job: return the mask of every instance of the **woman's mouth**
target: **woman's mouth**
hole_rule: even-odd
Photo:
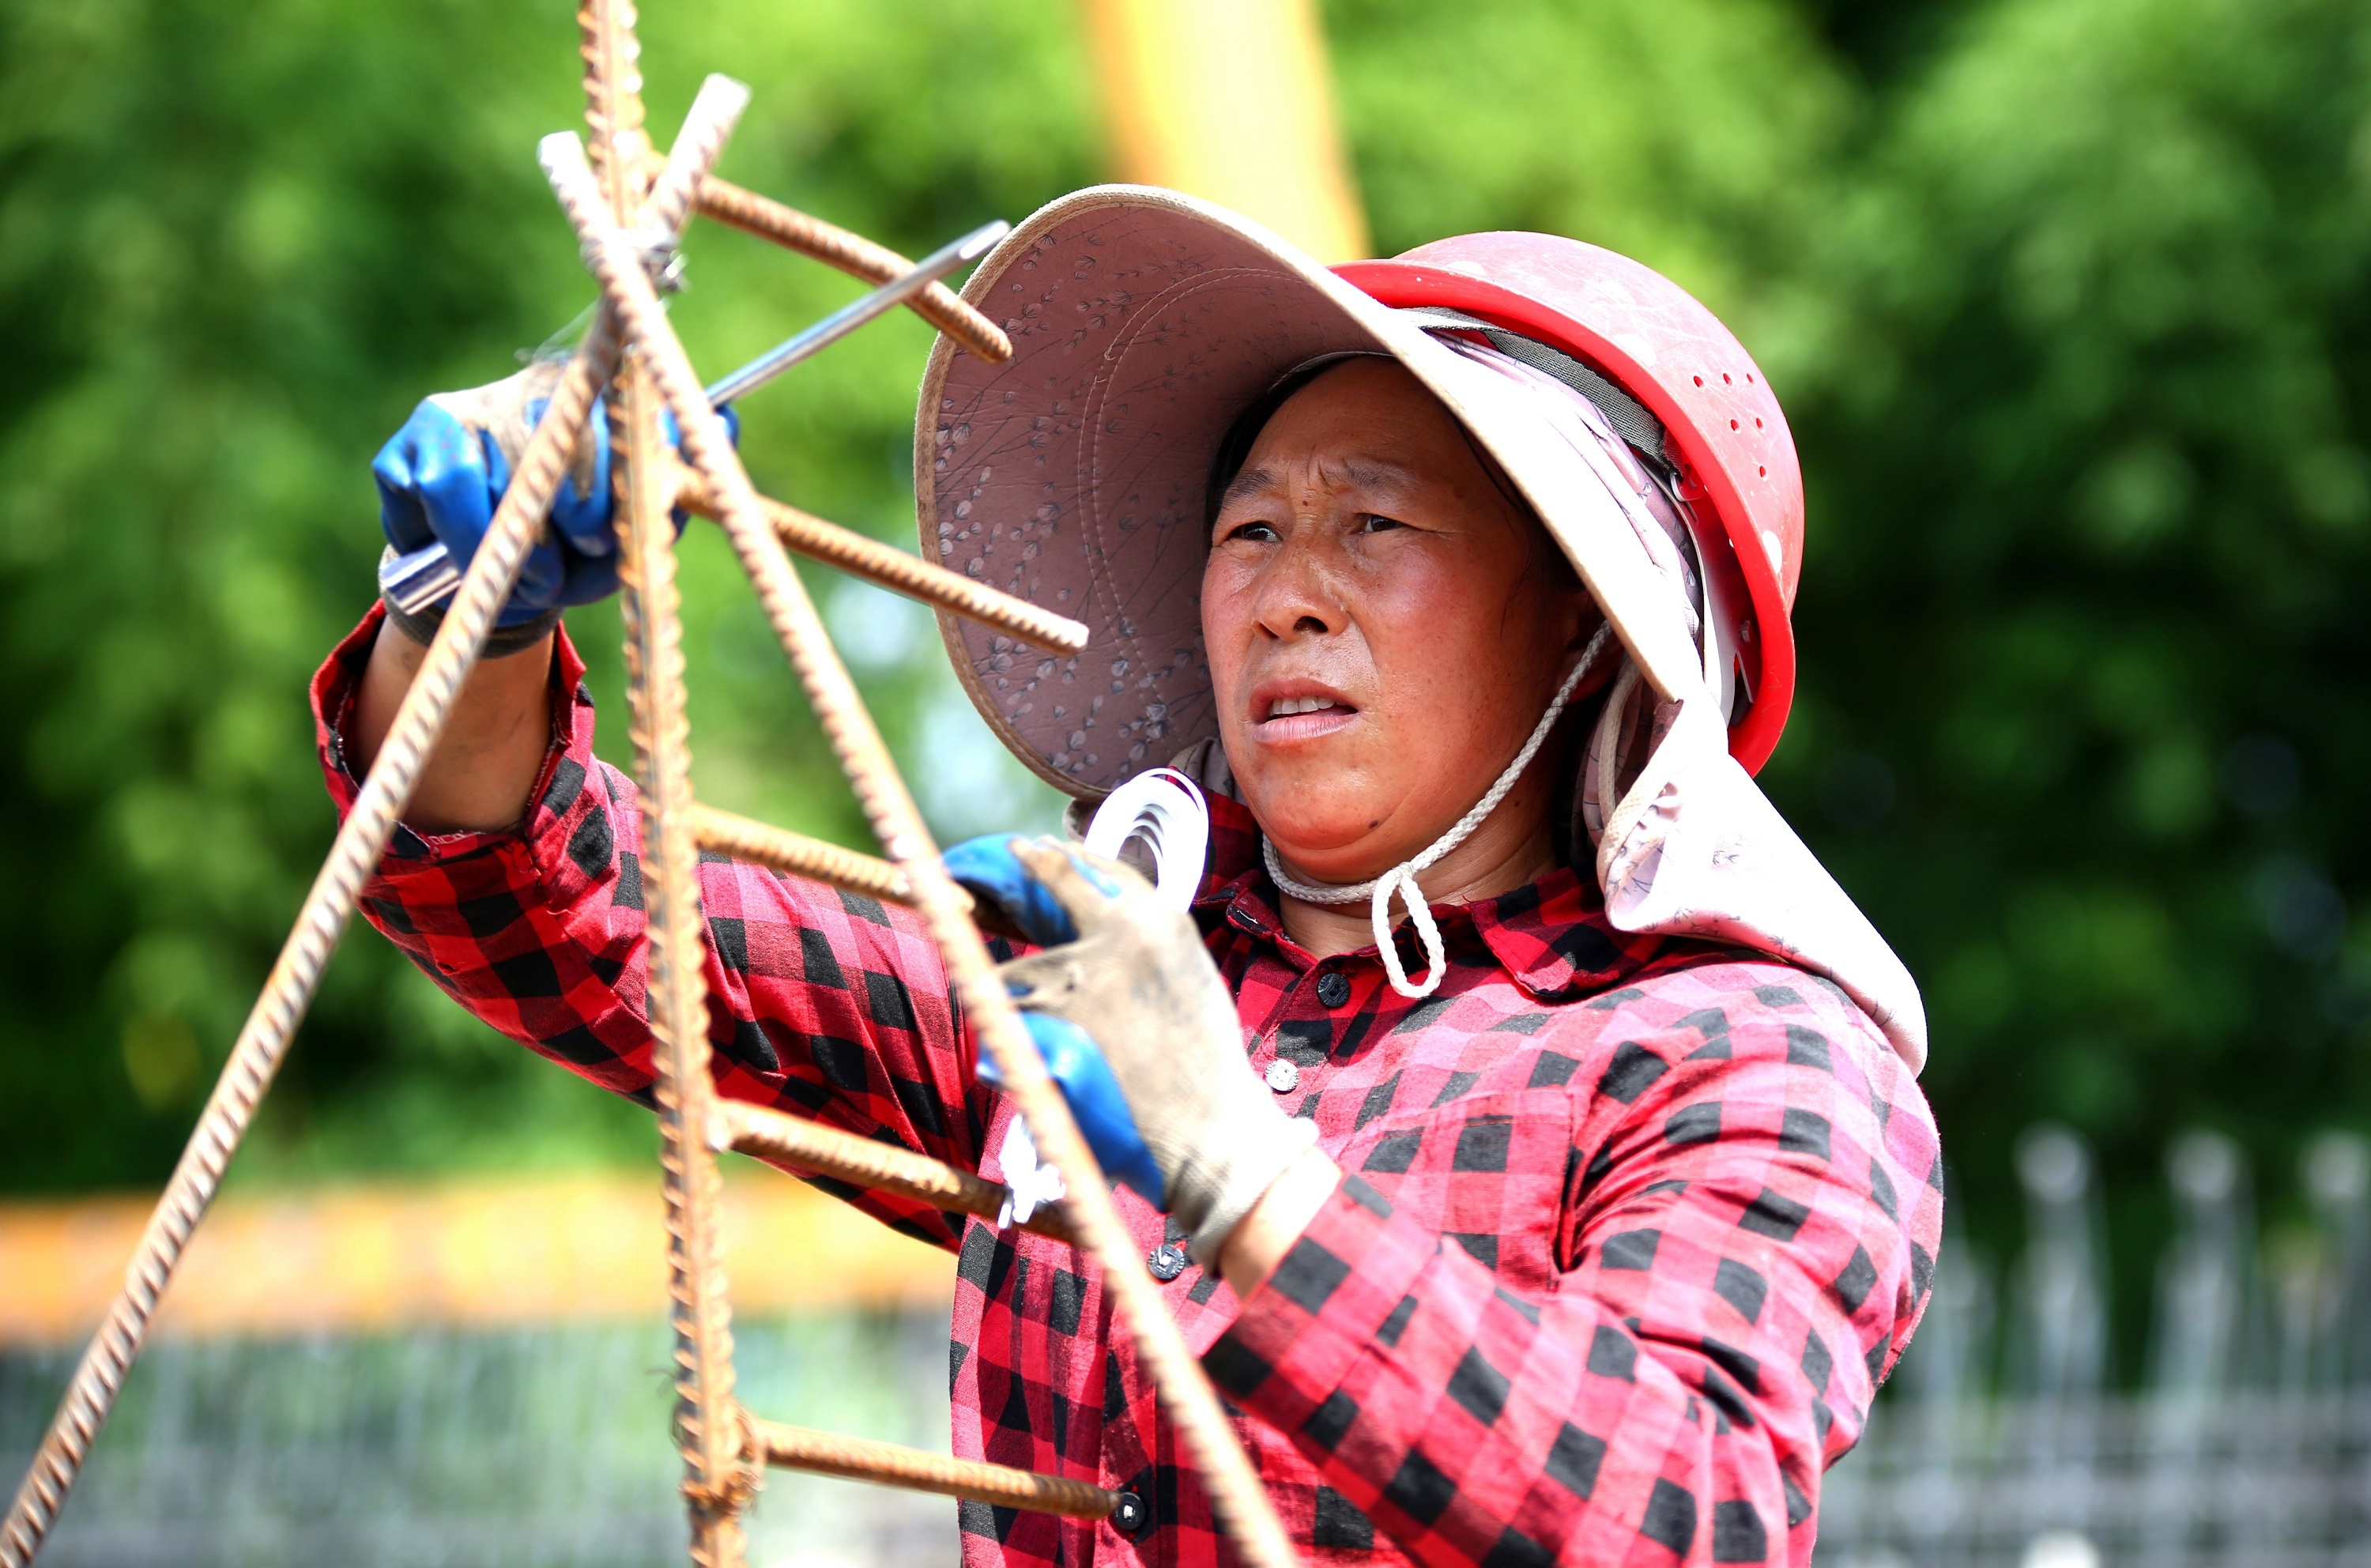
[[[1347,700],[1329,692],[1301,692],[1263,697],[1255,705],[1255,733],[1259,740],[1271,744],[1319,738],[1346,727],[1357,717],[1359,709]]]

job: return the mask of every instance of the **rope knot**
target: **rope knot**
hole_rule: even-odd
[[[1394,989],[1408,999],[1421,999],[1435,992],[1446,973],[1445,951],[1438,928],[1411,865],[1404,864],[1376,881],[1372,896],[1372,922],[1379,944],[1379,952]],[[1427,972],[1422,981],[1411,984],[1401,963],[1393,933],[1388,905],[1396,894],[1402,901],[1417,928],[1427,961]]]

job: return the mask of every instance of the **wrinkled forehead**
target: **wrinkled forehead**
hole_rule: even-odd
[[[1535,513],[1451,409],[1398,360],[1379,355],[1343,355],[1295,371],[1243,411],[1221,442],[1212,463],[1209,513],[1215,523],[1224,507],[1283,501],[1296,485],[1381,506],[1479,506],[1482,513],[1532,532],[1541,549],[1553,551],[1554,546]]]
[[[1289,377],[1286,397],[1264,396],[1242,412],[1221,444],[1220,462],[1229,445],[1240,449],[1246,464],[1282,446],[1298,455],[1316,455],[1373,469],[1392,468],[1411,475],[1428,473],[1464,444],[1455,415],[1403,364],[1382,356],[1356,355],[1331,359],[1313,375]]]

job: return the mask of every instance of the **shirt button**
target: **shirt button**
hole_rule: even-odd
[[[1279,1094],[1290,1093],[1299,1085],[1300,1072],[1298,1065],[1290,1059],[1279,1057],[1271,1061],[1265,1072],[1265,1081],[1271,1090]]]
[[[1117,1494],[1113,1513],[1108,1516],[1113,1526],[1121,1532],[1132,1535],[1143,1528],[1147,1521],[1148,1512],[1139,1497],[1132,1493],[1123,1492]]]
[[[1347,977],[1337,971],[1328,971],[1321,975],[1316,982],[1315,995],[1321,1005],[1330,1009],[1343,1006],[1349,999],[1350,986]]]
[[[1148,1270],[1155,1279],[1162,1283],[1174,1281],[1185,1272],[1191,1260],[1183,1247],[1174,1242],[1163,1242],[1148,1254]]]

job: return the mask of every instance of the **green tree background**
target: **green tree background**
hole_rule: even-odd
[[[2014,1135],[2037,1118],[2066,1120],[2099,1148],[2130,1320],[2165,1225],[2157,1165],[2173,1128],[2212,1124],[2243,1140],[2274,1214],[2295,1212],[2295,1150],[2316,1128],[2371,1124],[2371,850],[2354,783],[2371,768],[2371,15],[2342,0],[1332,0],[1325,8],[1345,122],[1380,250],[1474,227],[1549,228],[1613,246],[1671,272],[1731,320],[1787,402],[1811,499],[1798,714],[1765,782],[1926,985],[1937,1043],[1929,1073],[1968,1236],[1996,1259],[2017,1243]],[[0,1190],[26,1193],[153,1182],[167,1170],[331,829],[310,758],[305,679],[369,597],[372,451],[425,391],[492,379],[577,311],[588,292],[530,157],[535,136],[577,113],[570,10],[562,4],[0,0]],[[653,120],[671,126],[705,68],[728,68],[758,89],[726,174],[913,250],[1102,176],[1094,101],[1072,11],[965,0],[663,0],[646,18]],[[639,1159],[648,1124],[469,1023],[366,932],[349,939],[239,1172],[243,1178]],[[720,541],[701,525],[686,545],[697,771],[703,796],[852,843],[862,831]],[[745,446],[767,489],[888,538],[912,538],[906,445],[926,330],[901,317],[750,401]],[[1043,820],[1051,807],[968,717],[925,616],[816,573],[832,620],[944,831]],[[730,363],[855,292],[823,270],[711,228],[698,233],[677,318],[702,363]],[[618,713],[613,613],[573,617],[607,711]]]

